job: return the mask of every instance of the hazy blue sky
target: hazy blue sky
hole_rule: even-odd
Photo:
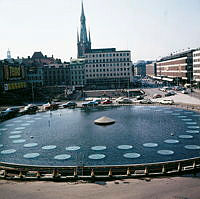
[[[155,59],[169,54],[172,52],[184,49],[200,47],[200,0],[84,0],[84,5],[87,28],[90,28],[93,48],[100,48],[115,47],[119,50],[124,49],[130,49],[132,52],[132,59],[134,62],[140,59],[148,60],[149,59]],[[33,54],[34,51],[41,51],[49,56],[53,55],[58,58],[68,61],[72,57],[76,57],[77,53],[76,36],[77,30],[80,26],[81,0],[0,0],[0,59],[5,58],[7,49],[10,48],[12,57],[16,58],[17,56],[26,57]]]

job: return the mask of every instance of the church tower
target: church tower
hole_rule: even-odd
[[[86,21],[84,13],[83,1],[82,4],[82,10],[80,20],[81,24],[80,31],[80,37],[78,31],[77,33],[77,41],[78,53],[77,57],[79,58],[84,57],[84,54],[86,50],[90,50],[91,48],[91,44],[90,31],[87,35]]]

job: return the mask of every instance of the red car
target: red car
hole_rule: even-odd
[[[106,100],[101,103],[103,104],[111,104],[113,102],[110,100]]]

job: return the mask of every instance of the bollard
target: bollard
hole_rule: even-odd
[[[5,179],[7,176],[7,170],[4,170],[4,174],[3,175]]]
[[[178,166],[177,171],[180,172],[181,172],[182,168],[181,167],[181,163],[179,163]]]
[[[165,174],[166,172],[166,168],[164,164],[162,168],[162,173]]]
[[[196,161],[194,159],[193,165],[193,169],[196,169]]]
[[[91,177],[94,178],[95,176],[93,168],[91,171]]]
[[[41,177],[41,175],[39,171],[37,171],[36,177],[39,178]]]
[[[57,169],[54,169],[53,172],[52,176],[54,177],[52,178],[57,178],[59,173],[58,173]]]
[[[146,175],[150,174],[148,172],[148,167],[145,167],[144,174]]]
[[[110,168],[108,175],[110,177],[112,177],[112,169]]]
[[[78,177],[77,172],[77,168],[74,168],[74,178],[77,178]]]
[[[19,178],[23,178],[23,175],[21,170],[19,173]]]
[[[129,168],[127,168],[127,176],[131,176],[131,173]]]

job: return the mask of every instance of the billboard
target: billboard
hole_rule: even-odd
[[[16,80],[20,80],[24,79],[24,69],[23,67],[19,65],[20,66],[14,66],[4,65],[4,79],[5,81]]]
[[[17,82],[13,83],[8,83],[4,84],[4,91],[6,91],[18,89],[26,88],[26,82]]]

